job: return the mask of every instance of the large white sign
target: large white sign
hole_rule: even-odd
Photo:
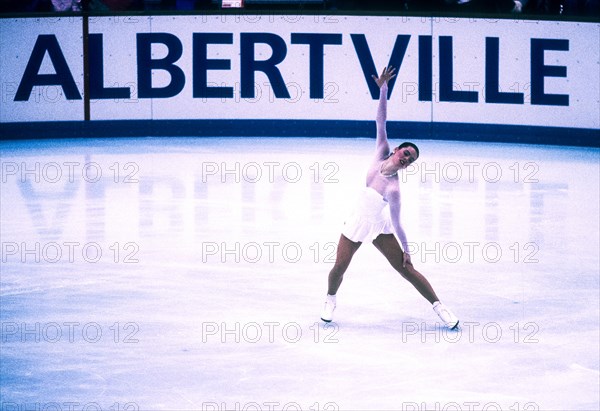
[[[0,19],[0,78],[2,86],[2,96],[0,104],[0,122],[7,122],[82,120],[84,115],[83,104],[83,57],[82,18],[62,18]]]
[[[140,119],[260,119],[373,120],[378,92],[371,76],[388,64],[397,68],[397,78],[390,84],[388,120],[397,121],[474,123],[592,128],[600,128],[600,24],[571,22],[364,16],[203,15],[199,16],[123,16],[90,18],[88,48],[90,115],[91,120]],[[82,20],[78,18],[59,19],[0,19],[0,62],[2,87],[1,122],[83,120],[84,105]]]

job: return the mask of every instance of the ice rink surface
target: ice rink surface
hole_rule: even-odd
[[[416,141],[422,153],[417,163],[400,175],[403,224],[412,247],[413,264],[427,277],[440,297],[461,319],[460,331],[446,331],[429,305],[386,261],[370,243],[361,245],[339,291],[335,321],[325,327],[319,317],[341,227],[355,195],[363,185],[374,147],[374,139],[214,138],[101,139],[1,142],[1,321],[0,410],[598,410],[600,406],[600,269],[599,262],[600,158],[599,149],[498,144]]]

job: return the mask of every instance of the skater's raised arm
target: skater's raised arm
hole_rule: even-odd
[[[389,67],[391,68],[385,67],[380,77],[373,75],[373,78],[380,89],[380,94],[376,120],[377,131],[376,142],[376,150],[378,157],[382,158],[388,155],[390,150],[387,135],[386,125],[387,115],[387,105],[388,81],[394,77],[395,68]]]

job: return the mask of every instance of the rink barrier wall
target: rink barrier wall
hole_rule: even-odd
[[[33,139],[88,138],[123,137],[245,137],[291,137],[374,138],[376,131],[374,121],[325,120],[128,120],[113,121],[61,122],[3,123],[3,140]],[[557,127],[446,123],[410,122],[391,121],[386,124],[389,138],[397,140],[443,140],[497,143],[530,144],[593,147],[600,148],[600,131],[595,129],[577,129]]]
[[[598,146],[600,138],[600,22],[465,18],[442,18],[427,16],[305,15],[248,14],[244,15],[146,15],[76,16],[45,18],[0,18],[0,139],[63,137],[183,135],[198,136],[287,136],[372,137],[379,90],[371,77],[381,66],[392,65],[398,68],[398,76],[389,83],[388,128],[391,132],[417,138]]]

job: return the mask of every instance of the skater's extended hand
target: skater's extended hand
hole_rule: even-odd
[[[394,77],[396,76],[394,67],[385,67],[382,72],[381,76],[377,77],[376,75],[371,75],[380,89],[384,83],[385,84]]]
[[[407,264],[411,265],[412,266],[411,258],[409,254],[405,252],[403,255],[403,267],[405,268]]]

